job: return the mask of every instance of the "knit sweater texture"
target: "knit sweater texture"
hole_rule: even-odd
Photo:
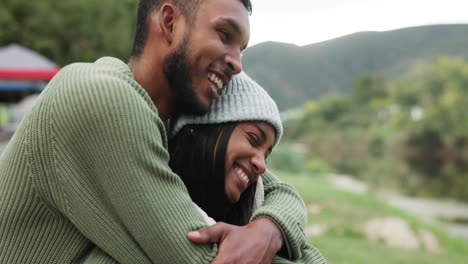
[[[181,179],[171,171],[168,165],[167,137],[164,123],[159,117],[156,107],[146,92],[135,80],[128,66],[115,58],[105,57],[93,63],[76,63],[63,68],[53,79],[41,94],[38,101],[26,117],[0,157],[0,263],[209,263],[217,253],[217,244],[196,244],[188,241],[186,233],[206,225],[202,216],[193,204]],[[263,177],[265,189],[265,204],[256,211],[252,218],[267,217],[273,220],[283,232],[289,259],[301,259],[305,238],[303,231],[306,220],[306,212],[302,200],[291,186],[281,182],[272,173],[266,173]],[[314,256],[321,256],[314,248]]]

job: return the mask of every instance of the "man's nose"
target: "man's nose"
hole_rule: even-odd
[[[225,59],[229,70],[233,76],[234,75],[239,73],[242,71],[241,54],[240,49],[233,48],[228,54],[227,53]]]

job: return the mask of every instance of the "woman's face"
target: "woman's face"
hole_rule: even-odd
[[[247,187],[258,179],[259,175],[265,171],[265,160],[270,153],[275,139],[275,130],[270,124],[262,121],[249,121],[239,123],[234,129],[230,137],[227,147],[225,165],[225,193],[227,198],[230,203],[235,203],[239,200],[242,193]]]

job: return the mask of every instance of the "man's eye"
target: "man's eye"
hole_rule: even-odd
[[[224,42],[225,41],[229,41],[230,39],[230,33],[225,30],[221,29],[218,29],[218,31],[221,36]]]

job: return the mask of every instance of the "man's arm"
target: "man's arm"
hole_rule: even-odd
[[[127,83],[105,71],[89,70],[76,66],[65,78],[56,80],[56,87],[52,86],[48,87],[48,96],[43,102],[49,110],[49,131],[38,132],[49,135],[52,147],[49,155],[53,160],[51,177],[61,185],[51,187],[53,193],[43,195],[47,202],[53,205],[88,239],[120,263],[209,263],[217,253],[217,244],[196,245],[187,239],[186,234],[205,225],[203,219],[193,204],[181,179],[171,171],[168,165],[169,156],[167,151],[164,126],[149,98],[142,89],[128,87]]]

